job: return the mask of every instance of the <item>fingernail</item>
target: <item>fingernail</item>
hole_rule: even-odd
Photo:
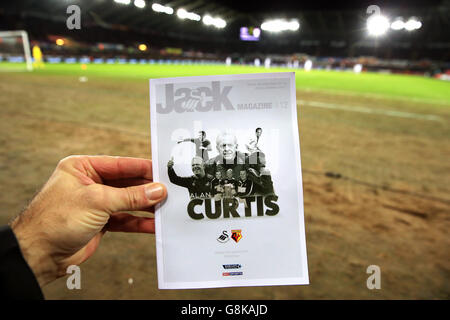
[[[164,189],[162,185],[160,184],[153,184],[146,188],[145,192],[146,196],[149,200],[157,200],[161,199],[164,195]]]

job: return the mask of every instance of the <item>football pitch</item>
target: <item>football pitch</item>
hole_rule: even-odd
[[[162,291],[157,289],[155,241],[154,235],[108,233],[97,253],[82,266],[82,290],[68,290],[63,278],[43,289],[48,299],[356,299],[386,298],[391,299],[450,298],[449,226],[450,222],[450,83],[418,76],[327,71],[312,71],[244,66],[204,65],[166,65],[50,64],[32,72],[12,72],[18,65],[0,64],[0,103],[0,223],[4,224],[21,211],[47,179],[60,159],[71,154],[101,154],[151,158],[148,83],[149,78],[264,72],[296,72],[297,98],[304,191],[306,233],[310,286],[288,286]],[[368,290],[366,268],[371,265],[380,265],[382,290]],[[275,230],[267,237],[283,237],[283,230]]]
[[[350,71],[344,71],[338,72],[334,71],[318,70],[307,72],[300,69],[274,68],[267,69],[262,67],[257,67],[242,65],[226,66],[222,65],[154,64],[87,64],[83,67],[77,63],[72,64],[46,64],[45,68],[33,71],[42,75],[62,75],[124,78],[131,80],[137,80],[154,78],[210,75],[248,73],[275,72],[295,72],[298,90],[319,90],[334,91],[367,96],[392,98],[397,99],[407,99],[450,106],[450,96],[449,83],[419,76],[411,76],[376,73],[366,73],[356,74]],[[24,68],[23,64],[6,63],[0,64],[4,69],[19,70]]]

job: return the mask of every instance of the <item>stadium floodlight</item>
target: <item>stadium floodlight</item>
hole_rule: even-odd
[[[390,26],[392,28],[390,29],[396,30],[400,30],[404,28],[405,28],[405,25],[404,21],[400,18],[396,18],[394,22],[392,22]]]
[[[202,20],[205,25],[211,25],[217,28],[223,29],[226,25],[226,21],[218,17],[214,18],[209,15],[205,15]]]
[[[128,5],[131,3],[131,0],[114,0],[114,2],[121,4]]]
[[[299,22],[295,20],[293,22],[292,20],[289,24],[290,28],[291,31],[295,31],[299,30],[300,26]]]
[[[177,10],[177,16],[181,19],[187,19],[195,21],[199,21],[201,20],[201,16],[195,13],[186,11],[185,9],[181,8]]]
[[[153,3],[152,6],[152,10],[156,12],[168,14],[170,15],[173,14],[174,11],[173,8],[156,3]]]
[[[416,17],[411,17],[405,24],[404,26],[405,30],[410,31],[416,30],[421,28],[422,24]]]
[[[278,33],[276,32],[287,31],[297,31],[300,27],[299,21],[295,20],[288,21],[281,19],[276,19],[274,20],[270,20],[266,21],[261,24],[261,29],[266,31],[273,32]]]
[[[377,37],[382,35],[386,33],[390,26],[389,20],[385,17],[380,14],[376,14],[374,15],[373,15],[367,19],[367,28],[369,35],[371,35]]]
[[[206,15],[204,15],[202,20],[205,25],[213,25],[214,23],[214,18],[210,17],[212,16]]]
[[[134,3],[135,6],[142,9],[143,8],[147,5],[146,4],[144,0],[135,0]]]

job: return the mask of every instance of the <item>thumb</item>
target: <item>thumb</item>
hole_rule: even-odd
[[[118,188],[108,187],[106,192],[108,200],[107,208],[110,212],[125,211],[132,211],[141,210],[153,206],[164,199],[168,195],[165,186],[159,183],[150,183],[147,184],[122,188]]]

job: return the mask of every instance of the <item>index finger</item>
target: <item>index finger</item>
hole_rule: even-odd
[[[106,180],[130,178],[142,178],[150,180],[152,179],[152,161],[148,159],[139,158],[104,156],[89,156],[88,160],[92,167],[101,178]]]

